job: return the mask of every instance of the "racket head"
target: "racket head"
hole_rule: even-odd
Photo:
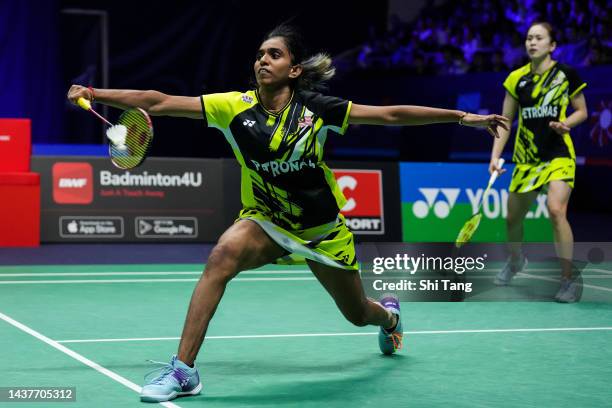
[[[112,163],[117,167],[121,169],[131,169],[140,165],[145,159],[153,141],[153,128],[151,120],[148,114],[142,108],[133,108],[123,112],[117,121],[117,125],[122,125],[126,127],[127,131],[125,144],[128,148],[121,150],[111,143],[109,145],[109,153]]]
[[[455,245],[458,249],[466,243],[469,242],[476,231],[480,223],[483,214],[479,212],[468,219],[464,224],[459,232],[455,242]]]

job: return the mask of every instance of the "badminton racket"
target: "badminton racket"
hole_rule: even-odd
[[[90,101],[84,98],[79,98],[77,102],[80,107],[91,113],[107,125],[106,135],[109,140],[109,153],[112,163],[117,167],[123,169],[131,169],[136,167],[141,164],[145,159],[152,143],[153,137],[153,127],[149,116],[142,108],[132,108],[125,111],[121,114],[115,126],[92,108]]]
[[[479,225],[482,217],[482,213],[481,211],[483,202],[491,187],[499,175],[499,170],[494,170],[491,175],[487,186],[480,199],[476,212],[465,222],[458,235],[455,242],[455,246],[459,248],[471,240]],[[504,163],[504,158],[499,158],[497,167],[501,169]]]

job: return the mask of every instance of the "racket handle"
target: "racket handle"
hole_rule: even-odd
[[[77,103],[81,108],[85,110],[89,110],[91,109],[91,105],[90,101],[82,97],[80,97],[79,99],[78,97]]]
[[[109,121],[92,109],[90,101],[82,97],[80,97],[77,101],[77,103],[81,108],[90,112],[97,117],[102,121],[109,126],[113,126],[113,124],[109,122]]]
[[[499,174],[499,172],[498,171],[494,171],[490,176],[489,185],[492,185],[495,181]],[[503,166],[503,165],[505,162],[504,158],[502,158],[500,157],[497,164],[497,166],[500,170]]]

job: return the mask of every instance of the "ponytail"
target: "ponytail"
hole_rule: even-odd
[[[332,64],[332,61],[329,55],[325,53],[319,53],[308,58],[301,63],[302,68],[302,72],[297,81],[296,86],[298,89],[315,90],[321,90],[326,88],[326,82],[332,78],[335,74],[335,69]]]

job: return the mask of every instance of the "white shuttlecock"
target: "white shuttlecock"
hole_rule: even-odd
[[[126,144],[127,128],[123,125],[115,125],[107,129],[106,135],[113,145],[113,146],[119,150],[126,150],[127,148]]]

